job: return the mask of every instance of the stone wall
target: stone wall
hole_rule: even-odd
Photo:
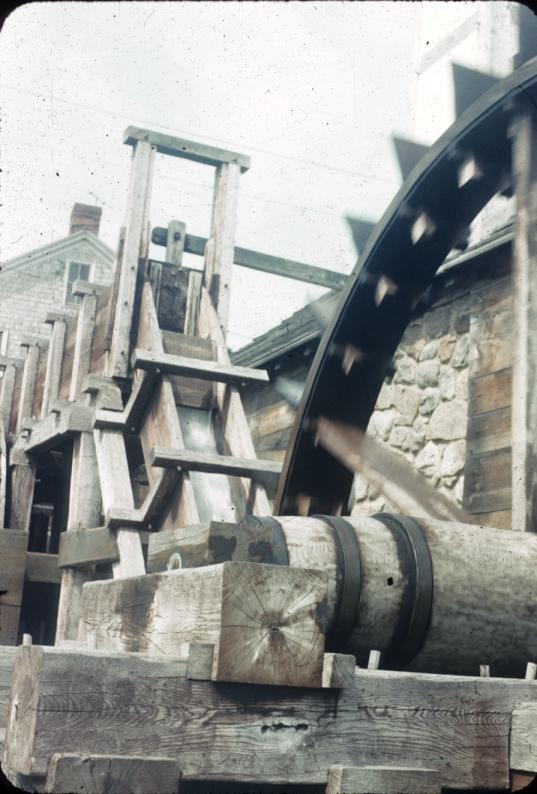
[[[410,324],[395,355],[395,373],[390,381],[384,383],[368,428],[368,433],[403,458],[430,483],[458,504],[462,505],[466,448],[470,298],[467,293],[436,306],[424,316]],[[369,515],[376,511],[393,509],[376,489],[359,476],[355,478],[353,515]]]

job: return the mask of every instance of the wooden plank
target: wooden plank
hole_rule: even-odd
[[[195,378],[175,376],[171,376],[170,380],[176,405],[212,410],[214,392],[213,383]],[[198,359],[205,361],[213,361],[215,356],[214,346],[211,340],[178,333],[163,331],[162,337],[164,352],[169,354]]]
[[[117,431],[95,430],[94,434],[95,448],[98,467],[98,475],[101,488],[102,507],[105,514],[116,508],[131,510],[135,508],[123,434]],[[128,528],[120,528],[117,532],[117,545],[119,553],[119,561],[112,565],[114,578],[120,578],[139,575],[145,573],[145,567],[140,538],[136,530]]]
[[[6,505],[8,470],[8,454],[4,426],[0,421],[0,526],[7,526]]]
[[[226,452],[237,458],[255,458],[256,454],[239,392],[236,388],[222,384],[215,384],[215,398],[223,430]],[[229,355],[216,313],[206,289],[203,287],[200,301],[199,330],[200,336],[212,339],[216,347],[216,360],[223,364],[230,364]],[[270,515],[271,509],[265,488],[261,483],[242,479],[242,486],[248,513],[260,515]],[[237,519],[245,517],[238,511]]]
[[[60,380],[66,332],[66,318],[50,313],[47,317],[47,323],[52,323],[52,330],[49,342],[46,369],[41,408],[41,418],[45,418],[48,414],[58,396],[59,392]]]
[[[255,458],[251,459],[237,458],[229,456],[198,452],[191,452],[187,450],[178,450],[160,447],[154,447],[151,456],[152,465],[166,468],[176,467],[186,471],[197,471],[209,473],[227,474],[231,476],[246,477],[258,480],[263,480],[277,478],[283,469],[280,463],[273,461],[262,460]]]
[[[60,408],[56,408],[31,427],[29,439],[26,443],[24,448],[25,452],[32,454],[44,451],[60,444],[68,438],[75,434],[91,431],[94,423],[94,409],[89,406],[77,404],[68,404]]]
[[[68,400],[73,401],[79,397],[84,381],[90,370],[91,362],[91,351],[95,324],[97,301],[97,291],[94,285],[85,285],[90,290],[84,292],[79,310],[70,386]],[[76,281],[73,290],[73,294],[81,295],[84,290],[81,282]]]
[[[25,577],[27,581],[52,584],[61,584],[62,577],[62,573],[58,566],[58,555],[38,552],[27,552]]]
[[[489,412],[469,417],[467,433],[467,454],[471,456],[509,447],[511,443],[511,414],[510,405]]]
[[[134,146],[131,168],[131,176],[126,218],[126,229],[121,261],[108,368],[108,375],[113,376],[126,377],[128,373],[130,354],[130,340],[140,259],[146,256],[148,242],[147,233],[148,212],[151,190],[151,180],[155,147],[145,140],[141,140]]]
[[[91,792],[91,794],[158,794],[176,794],[181,775],[178,762],[172,758],[155,757],[149,758],[142,756],[137,757],[57,753],[52,757],[48,770],[45,790],[59,794],[71,794],[75,791]]]
[[[172,445],[176,448],[183,448],[184,444],[170,379],[165,375],[161,380],[148,407],[144,425],[139,432],[150,486],[159,475],[157,470],[152,468],[150,453],[153,446],[160,444]],[[162,528],[197,523],[199,518],[189,475],[185,473],[177,478],[177,485],[162,521]],[[150,286],[147,282],[143,287],[137,345],[157,354],[164,353],[163,343]]]
[[[8,526],[13,529],[17,529],[28,532],[31,518],[31,510],[33,498],[35,482],[35,468],[33,464],[29,463],[25,464],[19,464],[10,466],[9,475],[10,479],[11,493],[10,506],[8,520]]]
[[[168,262],[156,263],[151,259],[151,269],[155,270],[155,265],[159,265],[158,294],[158,304],[155,298],[159,328],[174,332],[182,332],[184,327],[187,299],[188,271],[177,264],[169,264]]]
[[[197,320],[199,312],[199,308],[203,278],[202,272],[192,270],[189,274],[185,315],[184,334],[195,335],[197,331]]]
[[[324,287],[328,289],[341,290],[349,277],[345,274],[296,261],[263,253],[240,247],[235,245],[233,259],[235,265],[291,279]],[[186,234],[184,252],[204,256],[207,239],[196,235]],[[165,244],[167,230],[162,228],[154,228],[152,235],[152,239],[155,244]],[[191,271],[193,275],[197,271]]]
[[[391,767],[375,766],[353,767],[332,766],[329,770],[326,794],[344,794],[350,792],[354,794],[441,794],[441,780],[438,770],[415,767]]]
[[[3,375],[0,381],[0,421],[2,422],[6,435],[9,434],[12,409],[15,390],[17,371],[15,363],[8,360],[5,364],[2,365]]]
[[[164,530],[151,534],[149,538],[147,558],[147,569],[148,573],[163,571],[167,570],[172,556],[175,555],[176,560],[178,555],[184,568],[197,567],[207,563],[207,552],[210,523],[206,522],[188,526]]]
[[[524,114],[520,115],[514,123],[513,156],[513,171],[516,200],[513,267],[513,337],[514,343],[512,401],[512,500],[513,528],[534,532],[537,513],[537,277],[537,114],[528,101]]]
[[[119,555],[114,533],[107,527],[102,528],[73,530],[61,533],[58,560],[59,568],[83,567],[95,564],[113,563],[118,561]]]
[[[28,534],[19,530],[0,529],[0,645],[16,644],[18,624],[24,581],[24,574],[26,563],[26,550],[28,542]]]
[[[17,647],[0,645],[0,753],[3,754],[3,750],[6,724],[11,692],[11,681]]]
[[[467,457],[465,468],[463,503],[466,510],[471,513],[508,510],[511,506],[511,483],[510,479],[511,463],[511,448],[506,448]]]
[[[509,739],[512,709],[520,702],[537,702],[536,683],[520,680],[356,670],[353,686],[344,690],[275,688],[252,685],[227,685],[186,679],[186,660],[134,654],[107,654],[97,651],[65,651],[51,647],[30,646],[18,648],[6,742],[5,768],[28,774],[45,774],[53,753],[62,752],[179,757],[184,779],[274,783],[325,785],[330,766],[405,766],[415,757],[423,767],[438,769],[445,789],[507,790],[509,783]]]
[[[327,688],[342,689],[353,685],[356,665],[356,660],[354,656],[348,654],[330,653],[325,653],[324,658],[322,678],[322,687]]]
[[[220,565],[175,570],[117,581],[94,582],[85,585],[79,637],[89,643],[89,647],[107,651],[124,650],[152,655],[187,655],[190,642],[212,643],[215,647],[212,680],[286,686],[321,687],[324,660],[323,607],[327,595],[328,577],[325,572],[243,562],[227,562]]]
[[[488,412],[511,406],[512,367],[508,368],[473,378],[469,381],[468,388],[468,412],[470,416]]]
[[[20,395],[18,407],[16,430],[17,435],[20,432],[23,419],[32,418],[33,412],[34,393],[40,354],[40,349],[43,343],[36,341],[23,341],[21,347],[26,348],[26,354],[24,362]]]
[[[186,232],[186,224],[177,220],[172,220],[168,225],[166,247],[166,261],[181,268]]]
[[[207,361],[163,353],[157,355],[148,351],[137,349],[132,354],[132,368],[153,372],[160,372],[167,375],[180,375],[186,377],[195,377],[199,379],[237,385],[269,381],[268,373],[263,370],[221,364],[217,362]]]
[[[62,533],[62,537],[72,532],[76,534],[80,530],[99,525],[101,509],[101,495],[95,443],[91,432],[83,432],[74,440],[70,486],[69,511],[66,533]],[[66,640],[77,640],[78,630],[83,585],[91,579],[91,572],[72,569],[62,572],[56,631],[56,643]]]
[[[511,732],[510,755],[510,767],[514,770],[537,773],[537,703],[529,702],[527,703],[519,703],[513,711]]]
[[[240,168],[235,163],[223,163],[216,168],[215,175],[210,236],[205,248],[203,281],[216,310],[221,329],[225,337],[228,322],[236,221],[240,174]]]
[[[156,152],[210,165],[217,166],[223,163],[239,164],[241,171],[246,171],[250,166],[250,158],[245,155],[192,141],[145,129],[129,126],[124,133],[124,143],[137,146],[139,141],[147,141],[156,148]]]

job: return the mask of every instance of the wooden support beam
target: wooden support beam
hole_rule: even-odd
[[[72,534],[77,535],[88,527],[98,526],[100,522],[101,506],[101,496],[95,443],[91,432],[83,432],[74,440],[70,486],[69,511],[66,533],[62,533],[62,538]],[[78,632],[83,585],[91,579],[91,572],[72,569],[63,570],[60,592],[56,633],[56,643],[65,640],[77,640]]]
[[[5,730],[9,705],[11,692],[11,682],[15,657],[17,649],[14,645],[0,645],[0,757],[2,757],[4,748]]]
[[[70,794],[81,791],[93,794],[162,794],[176,794],[181,775],[178,762],[172,758],[142,756],[138,757],[61,753],[57,753],[52,757],[48,770],[45,790],[59,794]]]
[[[49,342],[47,362],[41,407],[41,419],[46,417],[58,396],[65,340],[67,316],[56,313],[48,313],[46,320],[47,324],[52,324],[52,330]]]
[[[191,271],[189,275],[187,294],[187,298],[185,314],[184,333],[190,335],[195,335],[197,331],[197,320],[199,313],[199,308],[203,278],[202,272],[195,271]]]
[[[186,655],[190,642],[210,643],[215,646],[211,680],[219,681],[268,684],[282,686],[321,687],[324,660],[323,605],[327,598],[328,576],[325,572],[251,563],[226,562],[220,565],[170,571],[117,581],[93,582],[85,586],[80,626],[80,638],[89,642],[89,647],[108,651],[127,650],[157,655]]]
[[[243,247],[235,246],[233,256],[234,264],[242,267],[324,287],[328,289],[341,290],[347,281],[347,275],[339,272],[276,256],[251,250]],[[184,251],[191,254],[203,256],[208,239],[187,233],[185,237]],[[158,227],[153,229],[152,236],[152,243],[159,245],[166,245],[167,235],[167,229]],[[192,271],[191,276],[197,275],[197,271]],[[375,224],[370,224],[372,229]]]
[[[235,458],[230,456],[170,449],[159,447],[155,447],[152,451],[151,457],[152,465],[167,468],[176,468],[186,471],[197,471],[211,473],[226,474],[230,476],[245,477],[258,480],[274,479],[278,477],[282,469],[282,464],[276,461],[268,460]]]
[[[113,563],[120,560],[114,533],[107,527],[102,528],[74,530],[62,533],[60,537],[60,545],[57,565],[61,568],[78,567],[86,567],[96,564]]]
[[[208,291],[216,310],[222,331],[225,337],[228,320],[233,259],[240,173],[239,165],[226,163],[216,167],[215,176],[210,236],[205,249],[204,266],[204,285]]]
[[[537,112],[529,104],[513,125],[513,163],[516,205],[513,268],[513,329],[512,338],[514,343],[511,417],[512,437],[512,529],[535,531],[537,527],[537,336],[535,330],[537,326]]]
[[[46,417],[32,426],[28,440],[24,447],[24,451],[29,454],[34,454],[56,446],[75,434],[92,431],[94,421],[94,409],[88,406],[81,405],[76,404],[67,404],[62,407],[49,412]]]
[[[251,459],[257,457],[239,391],[235,387],[222,384],[215,384],[215,399],[222,425],[226,451],[233,457]],[[216,348],[216,359],[220,364],[230,365],[229,354],[216,312],[206,289],[202,288],[198,329],[201,336],[212,339]],[[248,513],[259,515],[271,515],[271,509],[265,488],[261,483],[242,479],[242,484]],[[237,518],[244,518],[242,514]]]
[[[135,349],[132,356],[132,364],[133,368],[151,372],[197,378],[203,380],[230,384],[238,386],[242,384],[253,383],[269,383],[268,373],[264,370],[222,364],[218,362],[203,360],[164,353],[160,354],[155,354],[145,350]]]
[[[9,466],[9,473],[11,489],[11,494],[9,514],[7,522],[9,527],[13,529],[18,529],[28,532],[31,518],[31,510],[33,498],[35,482],[35,466],[30,462],[22,452],[20,456],[26,458],[26,462],[17,463]],[[10,453],[11,460],[14,456],[14,452],[21,452],[19,448],[13,447]]]
[[[186,232],[186,224],[177,220],[173,220],[168,224],[166,246],[166,262],[173,264],[180,267],[182,263],[182,257],[184,249]]]
[[[116,303],[108,368],[109,376],[127,377],[130,355],[130,341],[137,284],[140,264],[147,256],[148,244],[147,224],[151,190],[151,181],[155,148],[146,140],[140,140],[134,145],[131,169],[131,175],[125,227],[125,237],[121,253],[121,260],[116,264],[119,268]]]
[[[45,553],[33,552],[27,552],[26,559],[26,564],[25,579],[30,582],[35,582],[53,584],[61,584],[62,577],[62,573],[58,565],[58,555]]]
[[[238,781],[248,785],[271,783],[326,785],[328,769],[333,766],[418,766],[438,770],[444,789],[508,790],[509,786],[509,746],[512,712],[518,703],[537,703],[536,684],[519,679],[488,679],[356,669],[353,685],[345,690],[286,688],[220,684],[186,679],[187,662],[173,657],[67,650],[52,647],[26,646],[17,649],[3,767],[25,774],[45,774],[54,752],[110,754],[112,736],[114,754],[150,757],[179,751],[183,779]]]
[[[438,770],[429,768],[394,766],[379,766],[354,767],[334,766],[329,768],[326,794],[347,794],[351,792],[355,794],[441,794],[442,782]]]
[[[537,702],[532,702],[518,703],[513,712],[512,719],[510,751],[510,768],[522,772],[530,772],[537,773]]]
[[[101,491],[103,512],[106,514],[115,508],[120,508],[130,510],[134,509],[134,501],[128,466],[124,439],[121,432],[102,430],[95,430],[94,437]],[[117,545],[119,553],[119,561],[112,566],[114,578],[122,578],[139,575],[145,573],[145,566],[139,534],[134,528],[119,528],[117,532]]]
[[[89,373],[91,362],[91,351],[95,325],[97,301],[97,290],[95,285],[83,282],[76,281],[73,287],[73,294],[82,297],[78,317],[69,395],[70,402],[76,400],[79,396],[86,378]]]
[[[9,432],[10,422],[14,396],[17,371],[14,361],[8,359],[4,359],[4,363],[0,365],[3,371],[0,381],[0,417],[6,436]]]
[[[131,432],[138,430],[143,421],[150,401],[154,394],[160,379],[160,373],[153,371],[145,371],[140,378],[134,381],[132,391],[126,406],[122,411],[102,409],[96,411],[94,429],[127,430]]]
[[[17,415],[16,434],[20,432],[23,420],[32,417],[32,411],[34,399],[34,392],[41,347],[44,346],[44,340],[41,342],[37,340],[23,340],[21,347],[26,349],[26,353],[24,361],[20,394]]]
[[[28,535],[20,530],[0,529],[0,645],[12,645],[16,644],[26,561],[26,552],[28,541]]]
[[[145,129],[129,126],[124,132],[124,143],[131,145],[136,145],[141,141],[146,141],[155,147],[158,153],[179,157],[214,166],[218,166],[223,163],[238,164],[242,172],[248,170],[250,166],[250,158],[245,155],[192,141]]]

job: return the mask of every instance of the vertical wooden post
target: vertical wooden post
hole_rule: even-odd
[[[78,319],[69,395],[70,402],[76,400],[80,394],[83,383],[90,370],[91,358],[91,350],[95,323],[98,286],[88,284],[84,289],[79,282],[78,289],[74,289],[73,293],[82,297]]]
[[[82,432],[74,441],[67,531],[91,528],[99,525],[101,509],[101,499],[94,440],[91,432]],[[79,618],[83,584],[91,579],[91,570],[68,569],[63,571],[62,575],[56,632],[56,644],[64,640],[77,639]]]
[[[185,316],[184,333],[190,335],[196,335],[197,331],[197,322],[199,314],[203,273],[196,271],[191,271],[189,275]]]
[[[215,176],[212,215],[210,235],[205,251],[204,283],[216,308],[222,330],[225,336],[228,320],[232,271],[234,255],[235,233],[240,173],[240,166],[234,163],[221,163],[216,169]]]
[[[52,331],[49,343],[48,354],[41,410],[41,418],[44,418],[49,412],[54,402],[58,396],[60,381],[64,346],[66,330],[66,318],[56,313],[48,313],[45,323],[52,324]]]
[[[155,148],[147,141],[138,141],[133,149],[129,193],[125,226],[125,235],[121,258],[115,266],[120,268],[110,353],[108,364],[108,372],[110,376],[126,377],[129,369],[130,340],[140,260],[146,258],[149,244],[148,217],[151,189],[151,180]]]
[[[0,381],[0,421],[2,422],[6,436],[9,432],[10,420],[11,416],[16,376],[17,372],[16,367],[13,361],[9,359],[3,359],[3,363],[0,363],[0,367],[3,371],[3,376]]]
[[[516,209],[513,266],[513,337],[514,343],[512,409],[512,519],[513,529],[537,531],[537,112],[529,104],[513,124],[513,163]]]
[[[166,262],[181,267],[182,263],[182,258],[184,250],[186,231],[186,224],[180,221],[172,220],[168,226],[166,253]]]
[[[17,418],[16,433],[20,432],[23,420],[28,418],[32,418],[32,410],[35,384],[40,352],[40,344],[38,339],[33,340],[23,340],[20,347],[26,349],[26,354],[24,362]]]

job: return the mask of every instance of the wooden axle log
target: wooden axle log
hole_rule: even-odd
[[[523,676],[527,662],[537,660],[537,535],[421,518],[418,522],[392,517],[279,517],[275,519],[258,519],[242,525],[212,523],[209,532],[208,561],[214,563],[230,558],[326,570],[329,575],[328,610],[329,648],[354,654],[359,664],[366,666],[370,649],[381,650],[381,667],[459,674],[477,674],[481,664],[488,664],[492,675]]]
[[[249,783],[327,784],[329,767],[395,766],[437,769],[442,788],[506,790],[509,786],[509,743],[511,715],[517,704],[537,702],[537,684],[523,680],[445,676],[356,669],[353,686],[343,690],[282,688],[197,681],[186,678],[187,662],[180,659],[93,651],[69,651],[54,647],[22,646],[16,653],[3,768],[20,774],[45,775],[55,752],[175,758],[185,780],[219,780]]]

